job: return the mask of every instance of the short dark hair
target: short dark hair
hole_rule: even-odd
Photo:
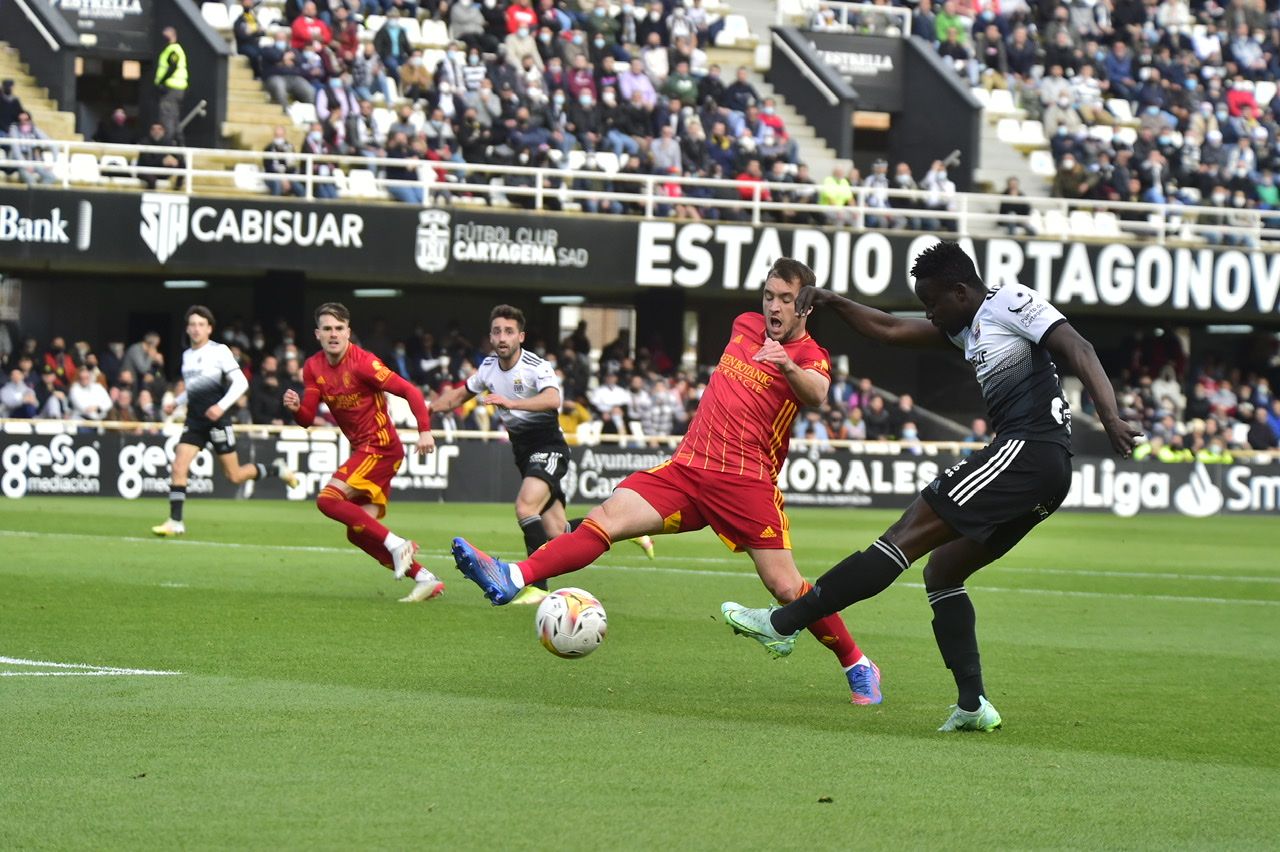
[[[494,319],[502,318],[516,321],[519,332],[524,332],[526,322],[524,312],[516,307],[504,304],[501,304],[494,307],[491,312],[489,320],[491,325]]]
[[[769,278],[777,277],[789,283],[799,283],[800,287],[816,285],[816,274],[805,264],[795,259],[783,257],[776,260],[770,268],[766,277],[766,282]]]
[[[959,243],[952,241],[943,241],[923,251],[916,260],[911,270],[911,274],[917,282],[926,281],[937,282],[945,284],[960,283],[973,288],[983,288],[984,284],[971,258],[964,252]]]
[[[320,318],[323,315],[328,314],[350,325],[350,313],[346,306],[341,303],[335,302],[326,302],[317,307],[314,316],[317,327],[319,326]]]
[[[184,323],[189,322],[192,316],[199,316],[205,319],[211,327],[216,324],[213,312],[208,308],[202,305],[193,305],[187,309],[184,318]],[[155,334],[153,332],[148,334]]]

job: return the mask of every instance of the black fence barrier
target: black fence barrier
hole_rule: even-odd
[[[75,434],[18,434],[0,431],[0,494],[11,500],[29,496],[74,495],[135,499],[167,495],[168,472],[179,429],[169,428],[166,433],[134,434],[87,429]],[[1123,462],[1097,457],[1077,456],[1074,461],[1073,485],[1063,510],[1109,512],[1126,517],[1147,513],[1174,513],[1195,518],[1226,514],[1277,514],[1280,510],[1280,462],[1244,464],[1174,464]],[[961,457],[953,455],[876,455],[844,449],[821,452],[793,449],[778,480],[789,506],[904,509],[923,486]],[[436,452],[422,459],[410,452],[393,484],[393,500],[414,501],[510,503],[520,485],[508,443],[496,440],[439,444]],[[257,499],[311,500],[351,450],[345,440],[328,431],[289,430],[270,436],[243,435],[238,447],[242,459],[268,463],[280,457],[301,475],[300,487],[288,489],[277,479],[247,483],[243,490],[225,481],[208,450],[202,451],[192,467],[188,493],[194,496],[253,496]],[[572,447],[572,463],[563,485],[574,506],[593,505],[605,499],[627,474],[662,463],[670,452],[664,448],[597,445]]]

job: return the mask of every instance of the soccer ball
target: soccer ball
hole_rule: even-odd
[[[557,656],[570,659],[585,656],[597,648],[605,638],[607,631],[607,620],[605,611],[599,600],[585,590],[577,588],[563,588],[550,593],[540,604],[536,614],[535,625],[540,642],[549,651]]]

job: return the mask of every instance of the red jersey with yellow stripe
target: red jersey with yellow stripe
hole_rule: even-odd
[[[331,365],[323,351],[311,356],[304,364],[303,375],[306,392],[317,391],[355,451],[403,457],[403,447],[396,429],[391,422],[384,393],[386,382],[395,380],[396,374],[369,351],[351,343],[339,364]]]
[[[791,430],[800,402],[778,365],[751,360],[766,340],[764,315],[757,313],[744,313],[735,319],[730,339],[702,397],[695,416],[671,461],[689,467],[774,482],[787,454]],[[811,370],[830,377],[829,353],[807,334],[782,346],[789,356],[802,370]]]

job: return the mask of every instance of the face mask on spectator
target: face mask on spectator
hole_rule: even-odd
[[[556,92],[553,98],[554,103],[558,105],[562,105],[565,101],[565,97],[561,92]]]
[[[580,34],[575,34],[572,38],[572,43],[576,45],[581,45],[583,42],[583,36]]]
[[[540,33],[538,37],[539,41],[544,44],[549,44],[551,41],[551,33]]]
[[[321,142],[323,137],[321,133],[317,131],[310,131],[307,136],[308,141],[313,144],[317,144]]]
[[[1226,193],[1216,193],[1216,192],[1212,194],[1212,200],[1214,204],[1221,205],[1225,203],[1227,199]]]
[[[656,21],[660,19],[660,11],[651,11],[649,16],[651,20]]]
[[[1075,160],[1071,158],[1064,158],[1062,162],[1062,168],[1067,171],[1070,171],[1074,169],[1076,164]]]
[[[602,7],[597,7],[593,10],[593,14],[597,17],[603,17],[606,13],[606,9]]]
[[[592,96],[588,93],[585,93],[579,96],[579,101],[582,106],[587,107],[591,106],[593,102]]]
[[[608,105],[612,106],[616,104],[616,97],[614,93],[610,92],[605,92],[602,97],[603,102]]]
[[[446,58],[451,62],[456,62],[459,58],[459,53],[455,50],[451,49],[446,51]]]
[[[275,48],[282,51],[285,50],[287,45],[285,40],[278,40],[274,42]]]
[[[913,428],[903,428],[901,436],[903,440],[915,440],[918,436],[918,431]]]
[[[605,45],[605,40],[601,37],[596,37],[593,41],[594,46],[599,49],[602,49]]]
[[[528,29],[525,27],[518,28],[516,33],[519,39],[523,39],[528,37],[529,33]]]
[[[476,54],[471,54],[468,58],[468,63],[473,66],[480,64],[480,57]]]
[[[1215,112],[1216,119],[1220,122],[1226,121],[1228,119],[1229,115],[1228,111],[1224,110],[1219,110]]]

